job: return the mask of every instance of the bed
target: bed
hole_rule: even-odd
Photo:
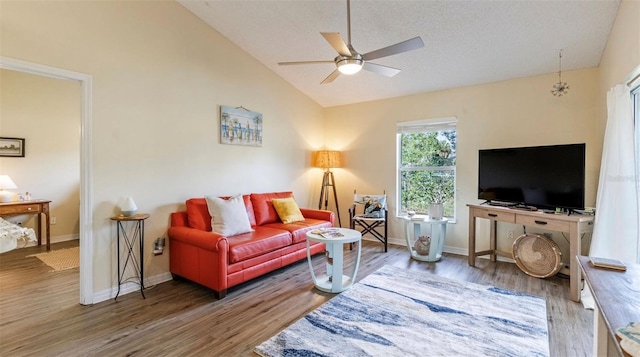
[[[36,241],[36,235],[34,230],[30,228],[25,228],[0,218],[0,254],[17,248],[18,246],[18,240],[24,240],[24,247],[31,241]]]

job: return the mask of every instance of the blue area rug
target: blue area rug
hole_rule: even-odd
[[[428,273],[412,271],[390,266],[385,266],[362,280],[350,289],[333,298],[273,337],[255,348],[255,352],[262,356],[385,356],[548,356],[549,352],[546,307],[545,299],[525,294],[517,293],[493,287],[452,280]]]

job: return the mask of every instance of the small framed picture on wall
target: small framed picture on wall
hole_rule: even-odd
[[[243,107],[231,107],[222,105],[220,108],[221,112],[220,119],[220,140],[221,144],[239,145],[260,147],[262,146],[263,126],[263,114],[251,111]]]
[[[0,137],[0,157],[25,157],[25,140],[26,139],[22,138]]]

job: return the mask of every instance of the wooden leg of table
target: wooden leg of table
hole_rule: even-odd
[[[37,222],[37,244],[39,247],[42,243],[42,230],[41,223],[42,217],[40,214],[36,214]]]
[[[47,251],[50,251],[51,250],[50,239],[50,216],[48,210],[45,213],[45,220],[46,228],[45,226],[46,232],[46,247]]]
[[[578,225],[574,224],[570,229],[570,237],[569,241],[570,245],[570,256],[569,260],[570,268],[570,297],[572,301],[579,302],[580,300],[580,288],[581,274],[580,270],[577,256],[581,254],[581,242],[579,236],[578,229]]]
[[[475,246],[476,236],[475,217],[471,211],[469,214],[469,227],[468,260],[468,264],[471,266],[475,266]]]
[[[593,356],[607,356],[608,334],[606,324],[600,311],[597,305],[594,308],[593,340]]]
[[[490,249],[492,253],[490,255],[490,261],[492,262],[496,262],[497,258],[496,252],[497,244],[497,221],[491,219],[490,224]]]

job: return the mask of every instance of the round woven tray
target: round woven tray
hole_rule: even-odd
[[[555,242],[542,235],[534,234],[525,234],[518,237],[513,244],[513,256],[517,265],[522,271],[531,276],[539,278],[544,278],[555,275],[562,269],[562,255],[558,246]]]

